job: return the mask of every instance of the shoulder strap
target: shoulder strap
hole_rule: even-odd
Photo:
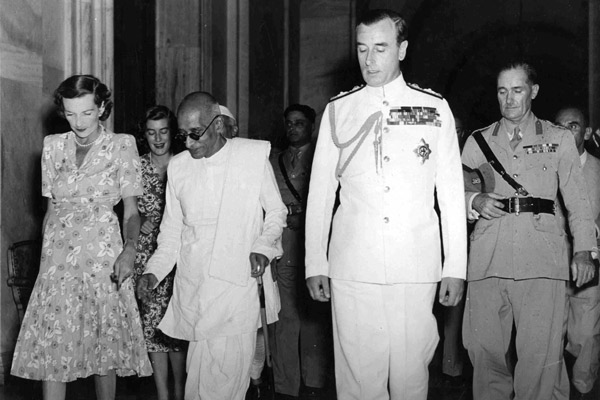
[[[490,165],[500,174],[502,178],[522,196],[528,196],[529,194],[525,188],[517,182],[508,174],[491,149],[488,144],[483,137],[480,131],[471,134],[479,146],[486,158]],[[495,128],[498,129],[498,124]]]
[[[302,203],[302,199],[300,195],[293,185],[288,176],[283,160],[284,152],[280,152],[278,159],[278,163],[284,179],[286,185],[298,202]]]

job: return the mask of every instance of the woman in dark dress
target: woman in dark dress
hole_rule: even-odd
[[[138,199],[138,208],[141,218],[141,226],[134,269],[137,281],[144,271],[147,263],[157,247],[157,238],[165,204],[165,193],[167,178],[167,166],[178,144],[174,138],[177,132],[177,124],[175,116],[167,107],[159,105],[148,109],[140,126],[137,138],[140,153],[145,153],[140,157],[143,193]],[[174,378],[174,400],[183,400],[185,380],[186,342],[172,338],[162,333],[157,327],[165,313],[172,294],[175,269],[153,291],[150,298],[139,304],[147,350],[154,370],[154,378],[157,388],[158,400],[168,400],[168,371],[170,362]]]

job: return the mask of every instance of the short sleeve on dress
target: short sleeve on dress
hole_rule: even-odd
[[[61,166],[60,164],[56,165],[57,162],[56,157],[57,144],[59,143],[59,139],[57,135],[51,135],[44,138],[41,162],[42,174],[42,196],[51,198],[52,194],[53,184],[57,175],[57,171]],[[64,146],[64,142],[62,142]]]
[[[134,139],[131,135],[121,134],[118,141],[119,151],[119,160],[120,164],[118,174],[119,183],[122,198],[134,196],[139,196],[143,194],[141,183],[140,161]]]

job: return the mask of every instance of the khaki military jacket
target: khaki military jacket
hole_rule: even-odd
[[[505,121],[501,120],[482,130],[483,137],[507,172],[533,196],[556,201],[560,191],[568,214],[568,224],[573,236],[574,252],[592,249],[595,244],[594,225],[580,161],[571,132],[543,120],[539,120],[532,114],[522,126],[523,138],[514,151],[510,148],[509,138],[505,128]],[[568,236],[562,226],[559,215],[524,213],[518,214],[512,213],[499,218],[488,220],[479,217],[472,233],[468,269],[468,280],[472,281],[492,277],[520,279],[543,278],[569,280],[569,259]],[[462,162],[471,169],[488,162],[473,137],[469,137],[463,150]],[[517,197],[515,190],[495,171],[495,193],[508,197]],[[465,197],[468,203],[474,193],[467,192]],[[500,124],[498,131],[494,136],[496,124]]]
[[[280,264],[291,266],[304,266],[304,239],[305,231],[304,226],[306,202],[314,151],[314,144],[310,143],[301,148],[299,154],[299,158],[294,167],[291,166],[292,151],[289,147],[280,152],[275,152],[271,155],[270,160],[281,195],[284,204],[289,205],[298,205],[303,211],[297,217],[302,219],[302,226],[298,229],[293,230],[288,227],[284,228],[282,237],[283,255],[279,261]],[[284,172],[280,169],[279,160],[281,155],[288,178],[293,186],[300,196],[301,202],[297,200],[286,183],[284,176]]]

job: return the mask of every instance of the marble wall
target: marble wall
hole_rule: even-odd
[[[0,347],[0,380],[10,365],[10,359],[18,330],[18,318],[10,289],[6,284],[7,273],[6,252],[9,245],[13,242],[38,237],[42,213],[41,209],[39,165],[44,129],[44,119],[51,109],[51,94],[44,86],[44,26],[42,18],[43,4],[42,0],[0,0],[0,146],[1,150],[0,199],[1,210],[0,219],[1,236],[0,247]],[[56,71],[51,64],[47,69],[50,74]]]

